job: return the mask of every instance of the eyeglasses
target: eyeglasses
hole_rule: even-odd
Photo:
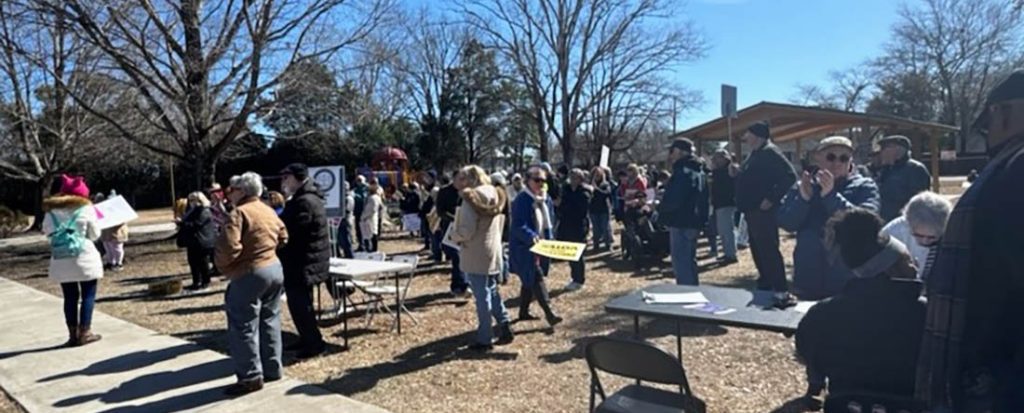
[[[851,160],[851,156],[846,154],[841,155],[837,156],[837,155],[833,153],[827,154],[825,159],[829,162],[836,162],[837,160],[842,163],[847,163]]]
[[[537,183],[542,183],[546,182],[545,179],[538,177],[532,177],[531,176],[530,181]]]

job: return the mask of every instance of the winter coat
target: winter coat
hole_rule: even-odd
[[[854,391],[881,393],[909,397],[913,396],[918,355],[925,322],[926,305],[920,297],[922,288],[920,282],[914,280],[914,271],[909,262],[909,257],[904,257],[880,275],[851,279],[837,296],[822,301],[810,308],[800,323],[795,338],[797,352],[807,365],[828,377],[830,394]]]
[[[505,218],[502,212],[507,202],[504,190],[490,185],[481,185],[475,188],[466,188],[459,193],[464,202],[458,209],[450,239],[460,245],[460,268],[464,273],[488,275],[501,273],[503,248],[501,240]]]
[[[103,230],[101,232],[100,240],[104,242],[113,242],[124,243],[128,241],[129,235],[129,229],[127,223],[123,223]]]
[[[460,198],[458,189],[456,189],[452,183],[448,185],[440,188],[435,203],[437,213],[442,221],[442,226],[446,228],[449,223],[454,220],[456,210],[460,203]]]
[[[180,226],[178,236],[178,246],[191,249],[210,249],[214,248],[216,237],[216,225],[213,220],[213,216],[210,208],[203,206],[197,206],[188,210],[183,217]]]
[[[699,229],[705,226],[709,217],[708,190],[705,175],[702,168],[702,164],[695,157],[687,157],[676,161],[673,165],[673,173],[665,188],[664,197],[658,206],[658,222],[670,228],[691,229]]]
[[[553,233],[551,228],[541,228],[537,217],[539,202],[543,202],[549,212],[549,221],[553,219],[554,205],[550,198],[546,197],[541,201],[536,200],[528,190],[520,193],[513,202],[511,216],[512,221],[509,245],[509,256],[510,272],[518,274],[522,281],[523,285],[532,285],[536,277],[545,275],[550,265],[550,260],[545,257],[537,256],[529,251],[533,246],[533,239],[552,240]],[[544,274],[537,274],[538,263]]]
[[[376,192],[368,192],[360,219],[359,225],[364,240],[372,240],[372,237],[379,235],[381,214],[384,205],[382,196],[379,190]]]
[[[592,195],[591,189],[587,186],[581,185],[575,189],[569,184],[565,184],[561,191],[561,203],[558,208],[558,213],[559,217],[558,221],[557,238],[561,240],[575,242],[585,242],[589,229],[589,206],[591,201]]]
[[[879,205],[878,190],[873,180],[854,174],[841,181],[837,181],[832,192],[823,199],[820,195],[820,187],[815,183],[815,193],[809,202],[804,200],[799,191],[799,184],[793,186],[783,201],[778,211],[778,221],[781,228],[797,234],[797,241],[794,253],[794,267],[793,284],[794,292],[803,300],[816,300],[832,296],[840,292],[848,280],[853,276],[850,270],[842,263],[837,250],[827,247],[825,241],[825,228],[827,221],[839,211],[856,207],[860,207],[877,212]]]
[[[416,191],[411,190],[402,192],[402,199],[399,206],[403,215],[414,214],[418,215],[420,210],[421,202],[419,194]]]
[[[589,211],[591,214],[604,215],[608,215],[611,211],[613,188],[608,181],[604,181],[593,186],[593,195],[589,207]]]
[[[753,150],[742,165],[736,180],[736,205],[741,212],[759,211],[762,201],[767,200],[776,206],[796,180],[796,175],[791,164],[784,156],[779,148],[769,140],[761,148]]]
[[[353,211],[356,217],[361,217],[364,210],[365,203],[369,192],[368,185],[364,184],[358,184],[353,191]]]
[[[880,215],[886,223],[900,216],[904,207],[914,195],[929,189],[931,185],[931,177],[926,167],[918,161],[907,156],[894,164],[885,167],[880,171],[878,179],[879,192],[881,197],[881,206]]]
[[[729,166],[724,166],[711,171],[709,184],[710,190],[711,203],[714,209],[716,209],[736,206],[736,178],[730,175],[730,170]]]
[[[66,223],[80,208],[81,210],[75,221],[74,227],[79,235],[85,238],[81,253],[76,257],[57,259],[51,258],[48,272],[50,280],[60,283],[89,281],[103,278],[103,264],[102,259],[93,241],[97,240],[101,233],[96,212],[93,205],[87,198],[65,195],[59,195],[45,199],[42,207],[46,212],[42,226],[43,232],[49,236],[57,227],[53,221],[54,215],[61,224]]]
[[[292,286],[313,286],[328,279],[329,263],[331,248],[324,194],[316,186],[313,180],[308,179],[295,192],[287,202],[280,217],[290,235],[289,242],[277,252],[282,264],[285,284]]]
[[[288,233],[284,224],[273,210],[257,198],[251,197],[241,201],[231,212],[221,229],[215,248],[214,260],[217,267],[226,278],[234,279],[251,273],[255,270],[279,262],[276,252],[279,247],[288,242]]]

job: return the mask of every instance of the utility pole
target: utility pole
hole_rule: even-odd
[[[171,204],[172,208],[174,208],[176,200],[177,200],[175,186],[174,157],[168,157],[169,170],[170,178]]]

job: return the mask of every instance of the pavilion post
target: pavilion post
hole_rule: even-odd
[[[803,138],[798,138],[795,143],[795,151],[794,162],[799,162],[802,158],[802,142]]]
[[[931,162],[932,188],[934,192],[939,193],[941,192],[940,167],[939,132],[934,130],[929,133],[930,140]]]

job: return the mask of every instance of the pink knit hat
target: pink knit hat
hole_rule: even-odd
[[[85,182],[84,177],[77,176],[71,176],[64,174],[60,176],[61,182],[60,194],[67,195],[77,196],[89,199],[90,191]]]

